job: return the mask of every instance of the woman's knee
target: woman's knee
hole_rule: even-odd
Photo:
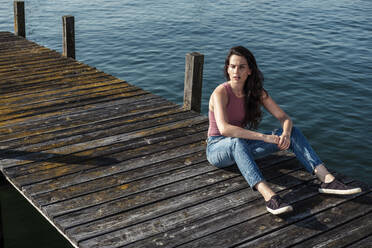
[[[231,138],[232,143],[233,142],[235,150],[237,148],[247,148],[247,143],[245,139],[239,138]]]
[[[296,133],[300,131],[300,129],[295,126],[293,126],[292,129],[291,133],[292,131],[292,133]]]
[[[291,134],[291,138],[297,139],[295,138],[303,137],[303,135],[300,129],[295,126],[293,126],[292,129]]]
[[[251,157],[253,156],[252,153],[251,149],[246,139],[240,138],[232,138],[233,146],[233,153],[237,152],[238,153],[244,153],[250,156]]]

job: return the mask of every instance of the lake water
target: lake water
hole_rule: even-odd
[[[317,0],[259,1],[183,0],[173,1],[157,0],[121,1],[103,0],[80,1],[76,0],[56,1],[42,1],[30,0],[25,2],[26,10],[26,35],[28,39],[55,50],[62,52],[62,15],[75,15],[76,55],[78,60],[182,105],[185,54],[196,51],[205,55],[202,113],[206,114],[209,95],[218,84],[224,82],[223,69],[224,59],[229,48],[236,45],[244,45],[254,53],[258,63],[265,76],[265,87],[273,97],[292,118],[296,126],[300,127],[327,166],[337,171],[372,185],[372,25],[372,0]],[[13,1],[0,0],[0,31],[13,31]],[[279,123],[266,114],[262,124],[264,130],[276,128]]]

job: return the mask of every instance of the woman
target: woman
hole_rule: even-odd
[[[228,81],[218,86],[211,95],[209,103],[209,125],[207,145],[207,158],[210,163],[219,168],[229,166],[236,163],[239,169],[251,188],[260,192],[265,200],[267,210],[273,214],[279,214],[294,210],[291,206],[283,201],[281,197],[273,192],[265,181],[254,159],[265,156],[276,151],[289,149],[293,151],[297,158],[310,173],[314,173],[322,183],[319,189],[320,193],[341,194],[352,194],[361,192],[360,188],[346,186],[335,178],[326,168],[303,136],[299,129],[293,127],[291,119],[274,101],[263,87],[263,75],[259,70],[252,52],[241,46],[231,48],[226,59],[224,71]],[[266,134],[253,131],[257,128],[262,116],[261,106],[265,107],[267,111],[280,121],[282,128],[270,134]]]

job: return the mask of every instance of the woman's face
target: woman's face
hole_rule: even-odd
[[[247,61],[245,57],[236,55],[232,55],[229,60],[229,63],[227,71],[230,78],[230,81],[234,83],[242,83],[244,84],[248,76],[251,75],[251,71],[248,65]]]

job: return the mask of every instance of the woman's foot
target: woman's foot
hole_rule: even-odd
[[[360,187],[355,187],[346,185],[336,179],[335,179],[329,183],[321,183],[319,190],[320,193],[333,194],[343,195],[354,194],[358,193],[362,191]]]
[[[282,198],[279,195],[275,195],[271,197],[269,201],[266,201],[265,200],[267,212],[268,211],[273,214],[276,215],[288,212],[293,211],[293,210],[292,206],[284,202]]]

